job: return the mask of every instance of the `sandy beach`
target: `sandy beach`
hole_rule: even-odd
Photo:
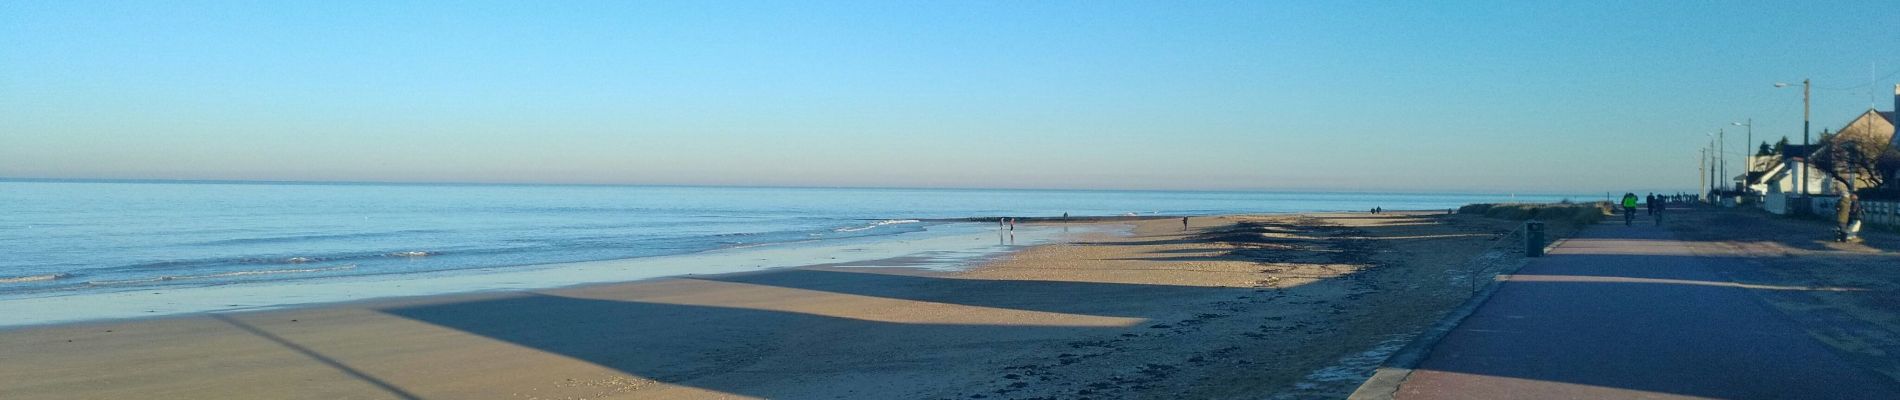
[[[0,398],[486,398],[519,399],[675,398],[1177,398],[1342,397],[1404,340],[1468,297],[1474,268],[1501,268],[1519,260],[1521,247],[1497,241],[1517,223],[1471,216],[1398,213],[1196,217],[1185,229],[1178,219],[1096,223],[1132,226],[1123,234],[1092,233],[1071,242],[1033,247],[961,272],[834,265],[672,278],[547,290],[422,297],[283,310],[0,330]]]

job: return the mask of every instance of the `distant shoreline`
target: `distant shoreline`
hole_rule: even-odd
[[[345,186],[421,186],[454,187],[477,186],[570,187],[642,187],[665,188],[857,190],[869,190],[978,191],[1047,192],[1150,192],[1173,193],[1234,193],[1376,195],[1457,196],[1504,196],[1593,198],[1594,194],[1580,193],[1569,194],[1537,192],[1477,191],[1428,191],[1408,190],[1360,191],[1314,188],[1175,189],[1151,188],[1052,188],[994,187],[831,186],[813,185],[748,185],[656,183],[584,183],[526,182],[421,181],[273,180],[213,179],[83,178],[0,177],[0,182],[168,184],[269,185]]]

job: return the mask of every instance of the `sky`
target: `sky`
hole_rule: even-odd
[[[1578,193],[1696,190],[1700,149],[1724,128],[1731,175],[1738,174],[1748,128],[1729,124],[1752,119],[1756,142],[1801,135],[1801,79],[1813,78],[1813,130],[1842,125],[1871,105],[1890,110],[1893,84],[1900,81],[1900,5],[1889,2],[1242,1],[1238,2],[726,1],[389,2],[121,1],[0,1],[0,178],[46,178],[1026,188]]]

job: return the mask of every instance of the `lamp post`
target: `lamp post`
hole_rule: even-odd
[[[1726,170],[1726,152],[1725,129],[1718,128],[1716,145],[1715,150],[1715,154],[1717,158],[1717,166],[1720,171],[1719,176],[1725,177],[1728,176]],[[1719,179],[1713,182],[1724,186],[1728,186],[1722,183]]]
[[[1695,190],[1701,190],[1705,196],[1708,191],[1708,174],[1701,173],[1708,170],[1708,148],[1701,148],[1701,154],[1695,155],[1695,183]]]
[[[1715,185],[1719,182],[1716,178],[1715,148],[1715,137],[1713,133],[1704,133],[1710,140],[1709,144],[1704,150],[1704,163],[1706,161],[1708,177],[1708,184],[1703,194],[1706,200],[1712,202],[1715,200]]]
[[[1809,133],[1810,126],[1811,82],[1810,78],[1802,81],[1803,89],[1803,101],[1804,105],[1803,126],[1803,142],[1804,150],[1812,151]],[[1797,176],[1800,181],[1800,191],[1803,197],[1808,195],[1808,182],[1810,179],[1806,176],[1807,168],[1807,154],[1802,154],[1802,166],[1798,172]],[[1774,84],[1776,88],[1791,86],[1789,84],[1779,82]]]
[[[1755,145],[1752,139],[1752,118],[1747,118],[1745,122],[1732,122],[1733,125],[1746,127],[1747,132],[1746,135],[1747,140],[1744,147],[1745,174],[1743,183],[1745,191],[1752,191],[1752,177],[1747,176],[1753,172],[1753,159],[1755,158],[1754,151],[1750,148]]]

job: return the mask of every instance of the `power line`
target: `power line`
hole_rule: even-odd
[[[1872,86],[1875,82],[1869,82],[1867,83],[1853,86],[1843,87],[1826,87],[1817,85],[1813,85],[1812,88],[1818,90],[1842,91],[1862,89]],[[1875,78],[1874,81],[1884,80],[1900,73],[1900,69],[1895,69],[1894,71],[1878,78]]]

